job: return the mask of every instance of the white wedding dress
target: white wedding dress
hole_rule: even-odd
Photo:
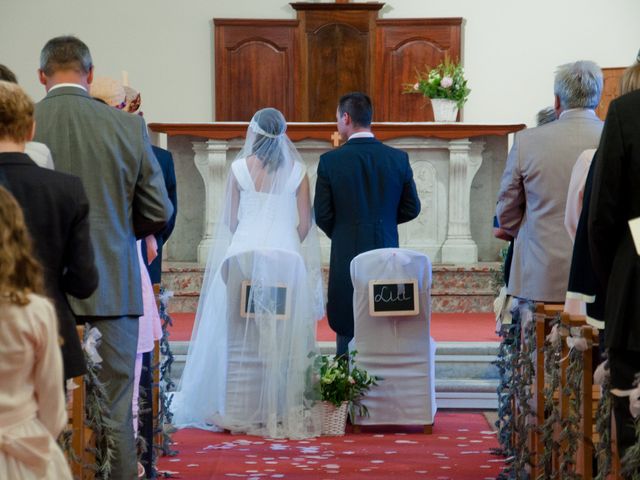
[[[316,321],[323,316],[319,250],[315,225],[301,243],[298,232],[297,190],[305,176],[304,168],[298,161],[278,174],[280,184],[267,193],[257,189],[246,159],[240,157],[231,164],[230,185],[237,185],[237,227],[232,235],[225,227],[217,234],[219,244],[227,244],[224,251],[210,255],[188,356],[179,391],[173,397],[174,425],[217,430],[221,429],[276,438],[308,438],[319,434],[319,419],[311,414],[316,389],[312,366],[314,358]],[[235,214],[223,213],[223,223]],[[228,242],[221,239],[225,231],[230,235]]]

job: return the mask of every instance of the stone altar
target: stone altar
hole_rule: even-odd
[[[423,209],[417,219],[399,227],[400,246],[427,253],[433,263],[458,265],[497,260],[499,250],[505,243],[492,237],[492,222],[497,192],[508,150],[508,134],[524,129],[525,125],[485,125],[425,122],[421,123],[374,123],[371,128],[377,138],[390,145],[408,151]],[[176,227],[165,249],[167,261],[204,263],[216,229],[219,200],[222,196],[228,169],[242,145],[247,122],[213,122],[196,124],[150,124],[149,128],[157,135],[166,134],[166,146],[173,154],[178,185],[179,206]],[[313,193],[319,154],[333,147],[332,138],[336,128],[334,123],[288,123],[288,134],[298,149],[306,166]],[[322,235],[321,244],[324,263],[328,263],[330,240]],[[154,143],[165,143],[160,136]]]

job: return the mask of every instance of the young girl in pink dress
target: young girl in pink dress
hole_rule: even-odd
[[[56,314],[52,303],[40,294],[43,290],[42,269],[31,254],[31,243],[20,207],[8,191],[0,186],[0,355],[2,359],[0,363],[0,478],[25,480],[46,479],[64,480],[72,478],[68,465],[61,450],[55,441],[67,422],[63,389],[63,375]]]

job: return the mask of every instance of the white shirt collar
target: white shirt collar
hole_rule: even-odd
[[[356,138],[374,138],[374,134],[371,132],[357,132],[353,134],[347,139],[350,140]]]
[[[55,89],[65,87],[74,87],[82,89],[86,92],[88,92],[86,88],[82,85],[74,83],[60,83],[55,85],[49,89],[49,92]]]
[[[571,112],[578,112],[582,111],[591,112],[594,116],[596,112],[592,109],[586,108],[571,108],[573,109],[569,109],[562,111],[558,118],[562,118],[565,114],[569,114]]]

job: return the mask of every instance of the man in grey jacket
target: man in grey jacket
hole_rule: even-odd
[[[559,115],[557,120],[535,128],[525,130],[516,134],[513,146],[509,154],[501,182],[496,211],[499,227],[515,239],[515,244],[508,288],[508,293],[517,298],[550,303],[564,303],[566,294],[572,250],[572,242],[564,226],[564,215],[568,188],[573,167],[579,155],[583,150],[597,147],[603,123],[596,115],[594,110],[599,102],[603,83],[602,71],[595,63],[588,61],[580,61],[558,67],[554,82],[555,108]]]
[[[137,478],[137,458],[133,432],[131,407],[138,332],[138,318],[143,312],[140,276],[135,240],[153,233],[162,228],[171,216],[173,209],[168,198],[161,171],[148,140],[144,121],[141,117],[116,110],[92,99],[87,91],[93,77],[93,65],[88,47],[80,39],[70,36],[52,38],[41,51],[39,77],[48,94],[36,107],[36,139],[50,147],[57,170],[76,175],[82,180],[90,205],[90,228],[99,276],[99,287],[87,300],[68,299],[78,319],[98,328],[103,336],[98,352],[104,360],[99,374],[106,387],[111,425],[116,434],[116,456],[112,463],[111,479],[126,480]]]

